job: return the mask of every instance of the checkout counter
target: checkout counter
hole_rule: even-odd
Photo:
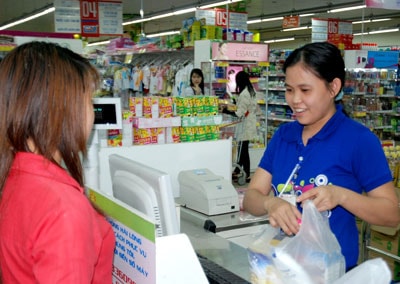
[[[242,279],[233,283],[250,283],[250,274],[247,247],[253,240],[253,233],[262,230],[268,223],[268,219],[266,216],[260,217],[254,217],[240,210],[238,193],[231,183],[220,177],[214,175],[206,169],[196,169],[198,170],[183,171],[177,176],[180,184],[181,196],[175,201],[181,205],[180,212],[180,231],[188,236],[194,249],[199,257],[200,261],[203,257]]]

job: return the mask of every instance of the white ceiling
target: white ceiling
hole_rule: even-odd
[[[386,27],[400,26],[400,10],[394,10],[376,9],[368,8],[361,10],[331,14],[325,13],[329,7],[334,8],[355,5],[361,5],[365,1],[331,0],[332,1],[323,0],[247,0],[247,10],[249,19],[264,17],[268,17],[281,16],[293,14],[302,14],[310,12],[316,12],[312,17],[327,18],[338,18],[344,20],[359,20],[372,17],[379,18],[391,16],[392,20],[374,25],[370,24],[362,26],[364,30]],[[177,0],[123,0],[123,14],[137,19],[140,18],[139,13],[142,2],[145,17],[158,14],[176,9],[215,2],[216,0],[211,1]],[[0,26],[26,14],[31,14],[34,10],[39,10],[46,6],[51,5],[54,1],[44,0],[0,0]],[[143,27],[146,34],[181,28],[183,19],[194,16],[194,13],[151,21],[144,23]],[[281,33],[281,21],[275,21],[255,24],[247,26],[251,30],[260,30],[262,40],[294,35],[310,34],[310,31],[299,31],[290,33]],[[15,30],[45,32],[54,32],[53,14],[50,14],[31,21],[11,28],[11,30]],[[301,18],[302,25],[308,25],[311,21],[311,17]],[[353,32],[361,31],[361,25],[354,25]],[[131,30],[130,26],[124,26],[124,30]]]

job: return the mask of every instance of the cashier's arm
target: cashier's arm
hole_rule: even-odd
[[[261,168],[257,168],[252,178],[248,188],[245,194],[243,202],[244,210],[253,215],[258,216],[267,214],[267,204],[274,196],[271,192],[271,187],[272,177],[270,173]]]

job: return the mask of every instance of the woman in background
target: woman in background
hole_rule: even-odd
[[[2,283],[112,283],[112,266],[115,237],[110,224],[106,221],[105,217],[94,209],[85,194],[81,154],[85,155],[87,140],[91,131],[94,118],[94,113],[91,99],[100,82],[96,69],[85,59],[70,50],[51,43],[39,42],[30,42],[17,47],[7,54],[0,64],[0,165],[0,264]]]
[[[270,224],[275,227],[280,227],[286,234],[291,235],[298,233],[300,228],[298,221],[301,217],[301,202],[312,199],[319,212],[325,211],[329,219],[329,224],[339,243],[346,262],[346,271],[356,266],[359,254],[358,232],[355,218],[357,217],[371,224],[396,227],[399,223],[398,200],[396,195],[391,173],[380,142],[377,136],[366,127],[350,118],[343,113],[342,105],[335,102],[343,87],[345,79],[345,65],[339,49],[328,42],[319,42],[305,45],[293,51],[285,61],[283,69],[285,73],[286,101],[293,111],[296,121],[281,125],[272,137],[246,192],[243,205],[245,210],[254,215],[269,215]],[[278,197],[281,191],[293,192],[297,197],[297,207]],[[272,190],[275,195],[269,195]]]
[[[190,86],[185,89],[184,96],[204,95],[204,76],[202,70],[197,68],[193,68],[190,74]]]
[[[257,121],[256,117],[257,107],[256,93],[250,81],[250,78],[248,73],[244,71],[239,71],[236,75],[235,79],[236,83],[236,91],[239,95],[236,104],[237,109],[234,113],[225,109],[222,112],[234,115],[243,120],[237,127],[237,136],[236,138],[238,142],[238,157],[239,155],[238,163],[243,169],[246,175],[246,182],[250,182],[250,167],[249,144],[250,141],[257,137],[257,129],[256,125]],[[239,168],[235,168],[233,175],[233,179],[235,180],[240,172]]]

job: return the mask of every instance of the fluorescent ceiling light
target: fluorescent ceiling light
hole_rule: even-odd
[[[248,24],[253,24],[262,22],[275,21],[283,20],[283,17],[275,17],[273,18],[266,18],[262,19],[262,18],[252,20],[248,20],[247,23]]]
[[[271,40],[265,40],[264,43],[273,43],[280,42],[291,41],[295,40],[295,37],[292,37],[288,38],[275,39]]]
[[[94,46],[101,45],[105,45],[110,43],[110,40],[105,40],[107,41],[103,41],[88,43],[87,46]]]
[[[308,26],[302,26],[304,27],[299,27],[291,28],[283,29],[281,30],[285,32],[288,31],[292,31],[301,30],[310,29],[310,27]]]
[[[51,7],[42,11],[31,15],[23,18],[19,20],[13,22],[0,27],[0,30],[8,29],[9,28],[23,23],[29,21],[47,14],[51,13],[55,11],[55,7]]]
[[[272,21],[276,21],[283,20],[283,17],[274,17],[272,18],[266,18],[262,19],[262,18],[250,20],[247,21],[247,24],[253,24],[263,22]],[[316,15],[313,13],[308,13],[310,14],[306,14],[298,15],[301,17],[306,17]]]
[[[248,24],[260,23],[261,21],[261,19],[257,19],[255,20],[248,20],[247,23]]]
[[[175,31],[171,31],[161,32],[159,33],[146,35],[146,37],[150,38],[155,37],[163,36],[168,35],[178,34],[181,32],[177,30]]]
[[[261,23],[262,22],[272,21],[283,20],[283,17],[276,17],[272,18],[269,18],[261,19]]]
[[[392,29],[388,29],[372,31],[369,32],[355,33],[352,35],[356,36],[372,34],[388,33],[393,32],[399,32],[400,30],[399,28],[394,28]]]
[[[149,20],[153,20],[172,16],[175,14],[173,12],[169,12],[169,13],[162,14],[154,16],[151,16]]]
[[[386,29],[382,30],[370,31],[369,34],[374,34],[385,33],[394,32],[398,32],[399,30],[399,28],[395,28],[393,29]]]
[[[373,19],[358,21],[353,21],[352,24],[356,24],[367,23],[375,22],[388,21],[392,19],[390,18],[383,18],[381,19]]]
[[[313,16],[316,14],[314,13],[310,13],[306,14],[301,14],[298,16],[302,17],[306,17]]]
[[[241,0],[232,0],[228,1],[222,1],[211,4],[208,4],[199,6],[200,9],[204,9],[211,8],[224,5],[233,3],[243,1]]]
[[[193,8],[190,8],[179,10],[175,12],[173,12],[174,15],[178,15],[188,13],[195,12],[197,9],[195,7],[191,7]]]
[[[355,6],[342,8],[334,9],[328,11],[328,13],[334,13],[347,11],[361,9],[366,8],[366,5],[358,5],[360,6]]]
[[[197,8],[195,7],[190,7],[192,8],[187,8],[178,10],[173,12],[170,12],[153,16],[151,16],[147,18],[143,18],[135,20],[125,22],[121,25],[127,25],[145,22],[148,21],[154,20],[167,17],[189,13],[195,12]]]

